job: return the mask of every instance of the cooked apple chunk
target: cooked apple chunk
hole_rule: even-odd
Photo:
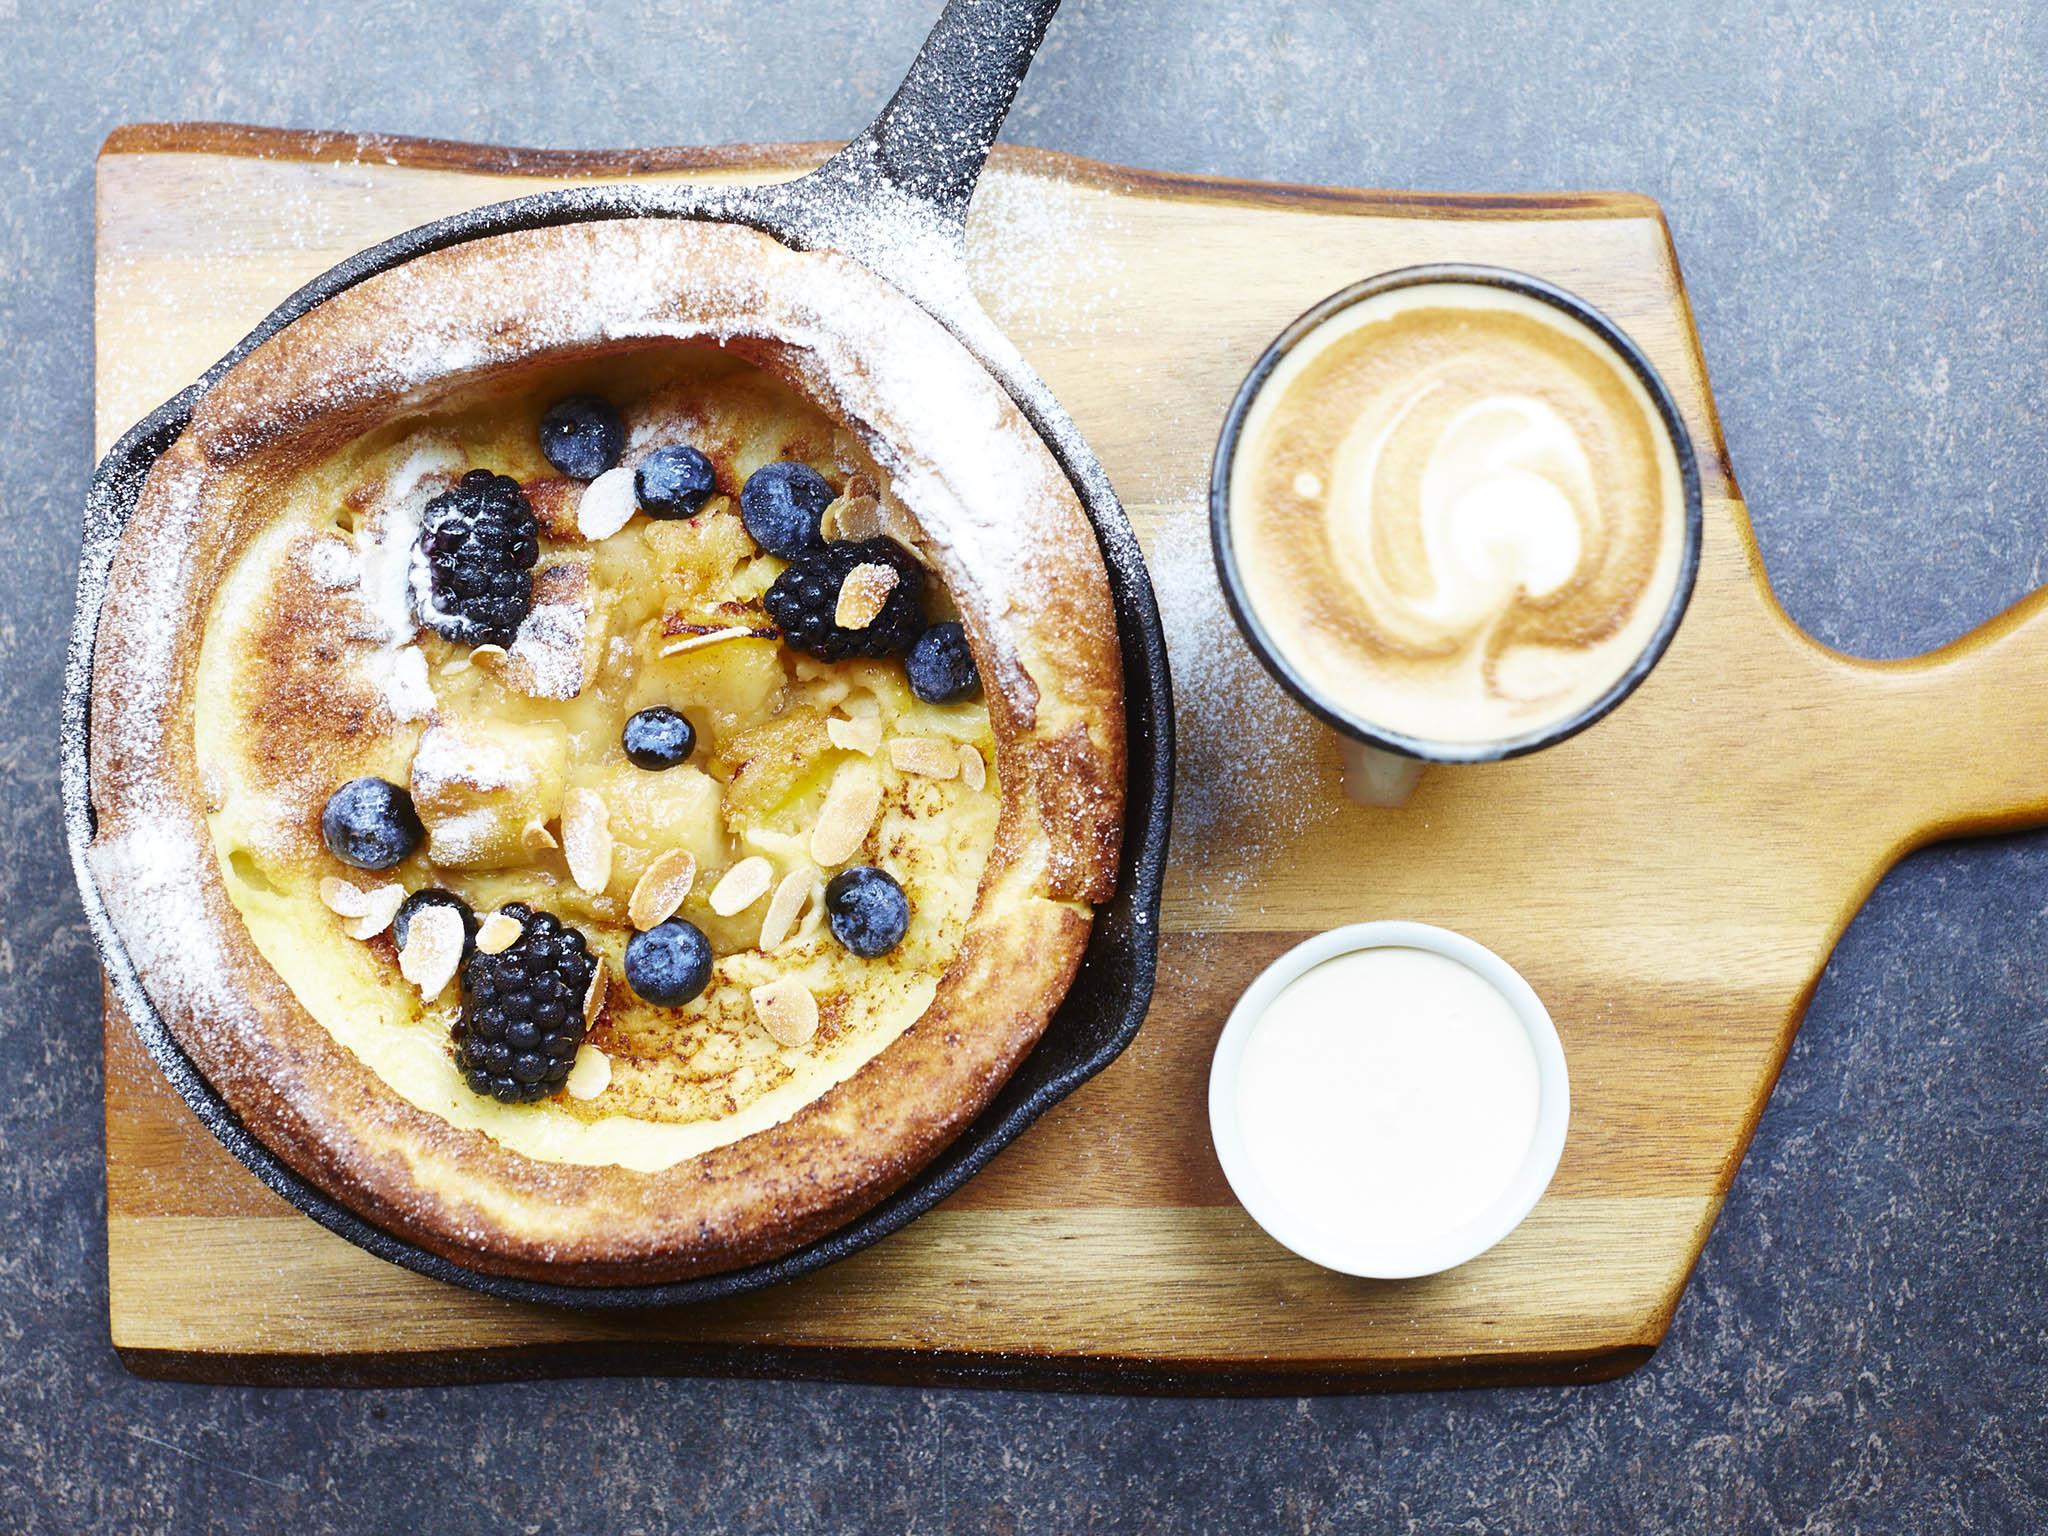
[[[811,708],[797,707],[734,735],[720,745],[717,759],[729,776],[726,804],[727,824],[736,833],[748,828],[787,827],[788,813],[822,794],[837,758],[823,714]]]
[[[533,853],[524,836],[527,828],[559,816],[565,787],[568,744],[566,728],[557,721],[494,720],[487,725],[457,719],[433,724],[422,736],[411,766],[411,795],[417,812],[428,833],[428,856],[438,865],[477,869],[498,868],[530,862]]]
[[[651,863],[674,850],[691,855],[699,869],[719,869],[727,860],[727,844],[720,811],[721,789],[716,780],[688,764],[653,774],[622,761],[609,766],[580,769],[575,776],[576,785],[597,794],[607,808],[615,855],[608,890],[622,898],[628,895]]]

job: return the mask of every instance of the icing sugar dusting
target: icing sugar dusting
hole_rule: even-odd
[[[489,846],[500,829],[497,816],[488,807],[441,818],[436,822],[432,838],[433,856],[443,861],[474,858],[481,855]]]
[[[418,543],[421,519],[428,502],[445,487],[445,479],[460,470],[466,461],[454,444],[424,437],[390,474],[381,498],[368,516],[359,538],[362,600],[388,641],[410,642],[418,627],[417,613],[432,613],[431,591]]]
[[[436,707],[424,655],[413,642],[419,626],[413,608],[414,563],[420,520],[426,504],[464,460],[452,443],[423,437],[389,475],[378,502],[368,510],[351,546],[336,539],[322,539],[307,551],[308,570],[326,587],[353,589],[374,646],[358,662],[361,673],[379,692],[394,718],[400,722],[423,718]],[[332,551],[338,544],[352,562],[352,573]]]
[[[347,590],[357,587],[362,576],[353,545],[339,537],[323,537],[303,547],[300,557],[311,579],[322,588],[329,590]]]
[[[1123,243],[1111,237],[1120,224],[1113,197],[1063,178],[990,171],[979,184],[968,219],[967,239],[977,295],[996,324],[1006,331],[1067,340],[1094,333],[1113,312],[1122,291]]]
[[[111,911],[123,915],[120,934],[144,987],[187,998],[203,1025],[228,1026],[249,1013],[207,908],[200,874],[212,866],[214,855],[190,832],[184,810],[155,793],[139,794],[118,832],[98,838],[87,853],[96,882]]]
[[[188,1003],[200,1028],[235,1030],[253,1017],[208,910],[202,874],[213,867],[213,855],[187,806],[165,782],[164,765],[175,757],[166,738],[184,723],[173,706],[181,691],[183,627],[174,621],[188,602],[206,503],[203,472],[188,459],[168,459],[162,465],[162,539],[145,552],[131,552],[121,567],[124,601],[132,606],[120,660],[122,683],[104,733],[93,736],[93,778],[124,806],[118,821],[105,826],[84,854],[99,893],[144,987],[159,996],[178,996]]]
[[[426,718],[435,710],[437,699],[430,682],[425,654],[416,644],[394,649],[382,647],[363,657],[362,671],[378,689],[395,720],[403,722]]]
[[[436,724],[422,734],[410,768],[414,796],[424,798],[463,789],[486,793],[511,789],[525,781],[525,767],[515,754],[480,730],[449,724]]]
[[[578,697],[586,683],[585,649],[593,611],[587,561],[550,567],[535,584],[537,602],[520,625],[508,654],[507,678],[529,696],[564,701]],[[578,570],[575,581],[560,583],[567,595],[551,596],[549,590],[558,584],[547,579],[559,571]]]
[[[1329,807],[1330,748],[1324,730],[1281,689],[1252,654],[1224,604],[1205,517],[1198,509],[1170,510],[1150,546],[1148,563],[1164,625],[1176,692],[1177,762],[1172,862],[1203,900],[1233,901],[1279,846],[1293,841]],[[1180,500],[1205,506],[1202,493],[1190,493]]]
[[[139,554],[125,562],[122,573],[130,606],[142,621],[127,626],[129,644],[121,660],[126,698],[134,702],[134,719],[155,732],[165,728],[164,716],[177,692],[181,627],[176,621],[188,604],[205,501],[203,472],[183,461],[163,466],[163,538],[146,556]]]

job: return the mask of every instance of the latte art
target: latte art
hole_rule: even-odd
[[[1377,402],[1337,447],[1324,514],[1339,573],[1389,644],[1414,654],[1434,654],[1447,643],[1472,644],[1523,597],[1545,599],[1573,580],[1599,514],[1593,469],[1569,423],[1547,403],[1536,397],[1485,395],[1454,379],[1432,380],[1402,400]]]
[[[1684,563],[1686,500],[1676,449],[1650,394],[1622,357],[1575,317],[1515,291],[1448,281],[1393,290],[1349,306],[1297,345],[1267,379],[1244,422],[1230,480],[1230,536],[1245,595],[1277,650],[1313,687],[1380,729],[1429,741],[1482,742],[1509,739],[1570,717],[1601,697],[1648,647],[1671,601]]]

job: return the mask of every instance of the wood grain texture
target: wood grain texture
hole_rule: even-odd
[[[106,1037],[111,1324],[115,1343],[137,1371],[216,1380],[429,1380],[584,1371],[696,1370],[1184,1390],[1305,1390],[1608,1377],[1640,1364],[1661,1340],[1833,941],[1890,862],[1925,840],[2048,820],[2048,773],[2029,750],[2048,713],[2034,680],[2048,657],[2041,593],[1943,651],[1902,663],[1867,663],[1831,653],[1796,630],[1772,598],[1731,476],[1670,240],[1655,204],[1627,195],[1477,198],[1248,186],[1143,173],[999,146],[969,232],[976,288],[1097,449],[1149,548],[1197,536],[1213,436],[1236,382],[1273,333],[1308,304],[1361,275],[1425,260],[1498,262],[1555,280],[1602,307],[1643,345],[1671,386],[1698,446],[1708,515],[1699,590],[1671,652],[1639,693],[1610,720],[1558,748],[1508,764],[1432,773],[1402,811],[1363,811],[1341,798],[1334,749],[1316,736],[1288,814],[1249,838],[1226,817],[1182,819],[1169,874],[1158,995],[1138,1041],[937,1212],[857,1258],[769,1294],[691,1309],[618,1316],[522,1308],[433,1283],[374,1260],[291,1211],[206,1136],[113,1015]],[[1557,1180],[1529,1221],[1490,1254],[1446,1276],[1388,1285],[1330,1276],[1271,1245],[1232,1202],[1206,1137],[1206,1063],[1231,1002],[1265,963],[1309,931],[1384,916],[1434,921],[1470,933],[1521,968],[1556,1016],[1573,1076],[1574,1120]],[[774,180],[816,161],[822,147],[556,154],[200,125],[117,130],[98,167],[97,433],[100,446],[207,366],[291,289],[353,251],[434,216],[589,176]],[[1195,753],[1189,774],[1220,772],[1214,754]]]

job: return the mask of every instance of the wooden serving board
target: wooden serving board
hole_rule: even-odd
[[[972,222],[972,262],[985,302],[1081,424],[1148,544],[1177,649],[1185,769],[1155,1004],[1136,1043],[939,1210],[857,1258],[772,1292],[687,1310],[588,1315],[501,1303],[384,1265],[291,1210],[220,1149],[161,1080],[120,1017],[106,1028],[110,1299],[113,1342],[137,1372],[218,1380],[421,1380],[579,1371],[724,1371],[1254,1392],[1612,1377],[1645,1361],[1663,1336],[1828,952],[1882,871],[1931,838],[2048,820],[2041,595],[1934,656],[1884,665],[1835,655],[1796,631],[1771,597],[1729,469],[1671,245],[1657,206],[1633,196],[1442,197],[1200,182],[999,147]],[[1402,811],[1364,811],[1341,799],[1334,750],[1262,683],[1218,609],[1200,522],[1213,437],[1234,387],[1267,340],[1301,308],[1354,278],[1417,261],[1502,263],[1558,281],[1605,309],[1646,348],[1675,393],[1699,447],[1707,507],[1704,560],[1693,608],[1663,666],[1613,718],[1562,747],[1511,764],[1432,773]],[[1228,1007],[1265,962],[1312,930],[1385,916],[1431,920],[1469,933],[1521,968],[1556,1016],[1573,1076],[1572,1127],[1556,1182],[1523,1228],[1482,1259],[1431,1280],[1375,1284],[1318,1271],[1267,1241],[1232,1201],[1207,1139],[1205,1070]],[[197,375],[288,292],[344,256],[406,227],[471,206],[590,177],[775,179],[816,161],[819,147],[586,155],[182,125],[118,130],[98,163],[97,376],[98,445]]]

